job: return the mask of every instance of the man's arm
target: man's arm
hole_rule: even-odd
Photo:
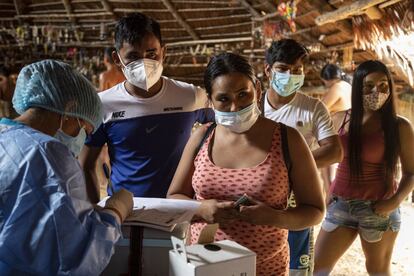
[[[338,135],[334,135],[318,141],[320,147],[312,152],[312,154],[315,160],[316,164],[318,168],[323,168],[328,166],[332,164],[341,162],[343,158],[343,151]]]
[[[199,87],[196,87],[195,94],[195,105],[198,110],[197,122],[204,124],[210,122],[214,122],[214,112],[211,108],[209,98],[208,100],[207,94],[205,90]]]
[[[331,117],[328,110],[324,104],[320,101],[315,107],[314,114],[313,122],[314,121],[313,129],[313,133],[317,140],[320,147],[312,151],[313,156],[315,160],[317,167],[320,168],[326,167],[332,164],[341,162],[343,158],[343,151],[339,137],[335,128]]]
[[[96,172],[96,167],[97,161],[102,150],[102,147],[92,147],[85,145],[82,150],[78,158],[80,164],[83,169],[86,181],[86,185],[88,197],[91,203],[95,204],[95,203],[99,202],[100,198],[100,187],[98,179]]]

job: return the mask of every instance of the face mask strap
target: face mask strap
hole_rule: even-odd
[[[127,66],[124,64],[120,55],[118,51],[117,54],[121,64],[125,67]]]
[[[65,115],[61,114],[60,119],[60,125],[59,130],[64,131],[62,130],[63,124],[63,119]]]
[[[79,132],[83,131],[82,130],[83,128],[86,132],[85,126],[82,126],[79,120],[80,119],[76,117],[78,124],[79,128],[80,126],[80,131]]]

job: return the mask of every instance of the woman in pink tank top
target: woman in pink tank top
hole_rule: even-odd
[[[219,227],[214,240],[230,239],[248,248],[257,253],[256,267],[257,275],[288,275],[289,261],[289,254],[287,238],[288,229],[298,230],[317,224],[323,216],[324,206],[321,188],[317,174],[316,165],[304,140],[296,130],[274,122],[261,116],[258,107],[261,93],[260,85],[255,79],[253,69],[243,57],[228,52],[212,58],[206,70],[204,79],[207,94],[214,108],[217,127],[211,133],[207,132],[208,126],[201,127],[194,132],[185,149],[168,193],[168,198],[185,199],[194,199],[202,202],[191,228],[192,242],[196,243],[203,227],[209,223],[218,223]],[[297,208],[286,209],[288,195],[292,188],[297,199]],[[248,196],[249,204],[237,208],[235,200],[244,194]]]
[[[360,64],[354,74],[352,89],[352,110],[345,111],[340,115],[342,123],[339,132],[345,154],[343,161],[339,164],[336,177],[330,188],[331,202],[316,243],[315,262],[315,275],[328,275],[337,261],[345,252],[359,234],[366,261],[366,270],[371,275],[391,275],[390,264],[393,248],[401,222],[400,212],[398,207],[414,187],[414,131],[409,121],[397,115],[394,107],[393,84],[390,73],[383,63],[371,60]],[[395,179],[398,157],[402,166],[402,178],[398,186]]]

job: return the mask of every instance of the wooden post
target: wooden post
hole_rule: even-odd
[[[260,17],[260,14],[245,0],[239,0],[239,1],[243,7],[244,6],[247,10],[248,8],[249,12],[252,16],[253,17]]]

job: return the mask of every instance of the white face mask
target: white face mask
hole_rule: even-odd
[[[124,64],[118,52],[118,56],[122,65],[123,65],[122,70],[128,82],[137,87],[147,91],[159,80],[162,74],[163,68],[162,63],[158,61],[150,59],[141,59],[131,62],[127,65]]]
[[[245,132],[250,129],[257,120],[261,112],[258,107],[256,102],[253,102],[252,104],[245,108],[239,111],[235,112],[224,112],[214,109],[216,123],[225,127],[232,131],[237,133],[241,133]]]
[[[75,157],[79,156],[79,155],[84,144],[87,136],[85,129],[80,125],[79,119],[77,119],[79,124],[80,130],[77,136],[73,137],[67,134],[62,130],[62,126],[63,122],[61,120],[61,125],[54,136],[54,137],[62,143],[69,148],[69,150],[73,153]]]
[[[365,95],[363,95],[363,104],[366,109],[374,110],[375,111],[380,109],[384,104],[387,100],[390,94],[390,92],[384,93],[378,91],[376,87],[375,87],[373,92],[369,94]]]

